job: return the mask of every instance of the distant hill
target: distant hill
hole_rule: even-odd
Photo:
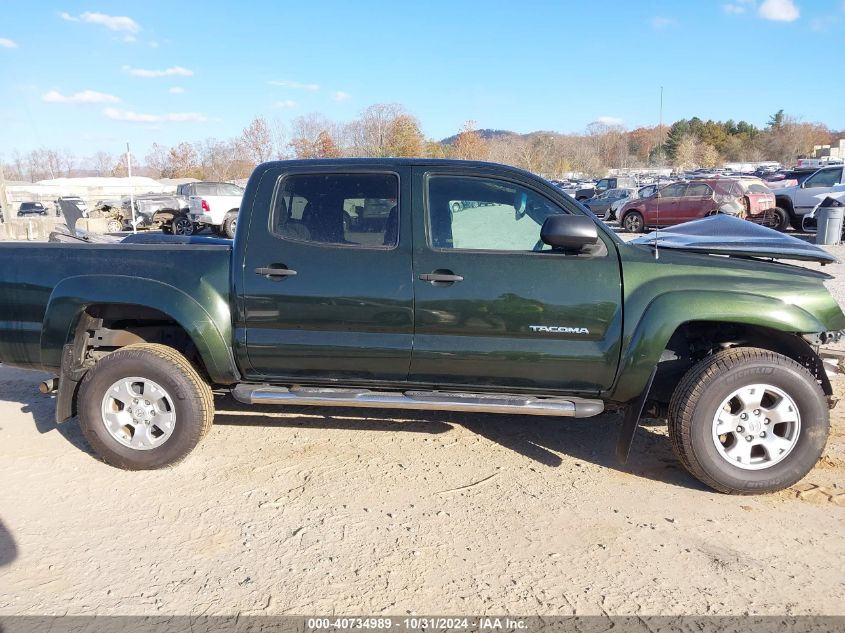
[[[506,130],[488,129],[480,129],[475,131],[484,139],[489,140],[495,138],[510,136],[517,136],[517,134],[511,131]],[[445,145],[453,145],[459,135],[457,134],[441,140],[441,143]]]

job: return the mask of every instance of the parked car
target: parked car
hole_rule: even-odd
[[[625,412],[616,453],[625,460],[644,405],[668,419],[668,434],[682,464],[706,485],[727,493],[762,493],[791,487],[822,457],[834,395],[825,367],[823,346],[841,339],[845,316],[824,285],[827,275],[771,260],[798,259],[828,263],[837,259],[819,247],[750,223],[723,216],[709,219],[721,240],[676,240],[655,254],[651,243],[627,244],[580,206],[539,177],[502,165],[457,161],[380,158],[376,159],[267,162],[256,168],[247,187],[243,221],[234,241],[146,233],[109,243],[0,244],[0,300],[7,310],[0,326],[0,363],[55,373],[41,385],[45,393],[55,392],[57,424],[78,413],[80,430],[93,450],[110,465],[129,470],[162,468],[184,459],[211,429],[215,403],[212,388],[247,404],[374,407],[588,417],[619,408]],[[378,234],[343,225],[344,202],[355,199],[398,200]],[[448,203],[456,199],[480,204],[454,215]]]
[[[74,204],[79,210],[83,217],[88,217],[88,208],[86,203],[80,196],[63,196],[58,198],[57,198],[54,204],[56,216],[59,217],[61,214],[61,202],[64,201]]]
[[[188,214],[188,199],[181,195],[161,194],[142,194],[133,197],[135,208],[134,220],[138,229],[160,229],[166,233],[173,233],[179,235],[190,235],[194,233],[197,227]],[[133,216],[129,198],[125,197],[122,201],[122,221],[125,229],[132,228]]]
[[[17,213],[18,217],[33,215],[45,216],[48,212],[46,207],[40,202],[33,202],[23,202],[21,203]]]
[[[592,198],[582,201],[593,213],[607,221],[615,220],[616,216],[611,211],[612,205],[626,201],[636,194],[636,189],[628,188],[614,188],[606,191]]]
[[[235,184],[220,182],[196,182],[182,185],[177,189],[177,194],[188,195],[190,219],[201,227],[207,226],[223,237],[234,238],[239,210],[241,205],[244,189]]]
[[[633,179],[629,178],[615,177],[607,177],[599,180],[593,185],[587,185],[576,190],[574,197],[579,201],[587,200],[606,191],[616,188],[634,188],[636,184]]]
[[[774,189],[777,207],[788,215],[790,223],[794,229],[800,230],[802,226],[803,216],[807,215],[818,203],[817,196],[834,191],[836,187],[845,183],[844,165],[825,167],[817,170],[797,184]]]
[[[722,178],[692,180],[688,182],[676,182],[665,186],[649,198],[637,198],[626,203],[618,211],[620,222],[625,229],[632,232],[643,232],[649,226],[666,227],[720,213],[743,217],[750,211],[757,213],[762,199],[753,194],[749,199],[750,207],[743,199],[747,194],[737,185],[738,179]]]

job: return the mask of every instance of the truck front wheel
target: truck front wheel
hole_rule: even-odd
[[[98,455],[108,464],[127,470],[155,469],[173,464],[183,459],[209,430],[213,421],[214,405],[210,388],[186,358],[174,349],[160,344],[134,344],[116,351],[103,358],[86,374],[79,391],[79,421],[85,438]]]
[[[234,239],[236,230],[238,216],[237,213],[229,213],[225,218],[222,226],[221,231],[224,236],[230,239]]]
[[[822,455],[829,431],[829,412],[825,396],[818,382],[803,366],[783,355],[757,348],[734,348],[719,352],[703,360],[689,370],[675,390],[669,408],[669,434],[675,453],[690,473],[708,486],[722,492],[736,494],[760,494],[784,489],[798,482],[811,470]]]

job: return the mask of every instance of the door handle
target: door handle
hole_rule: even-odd
[[[255,269],[254,273],[270,278],[274,277],[283,278],[297,275],[297,271],[286,268],[276,267],[260,267]]]
[[[420,280],[429,282],[435,285],[440,284],[448,284],[463,281],[465,277],[449,272],[433,272],[435,273],[420,274],[419,277]]]

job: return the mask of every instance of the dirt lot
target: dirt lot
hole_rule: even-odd
[[[789,491],[764,497],[733,497],[712,493],[686,474],[672,454],[663,426],[647,424],[638,434],[629,465],[620,468],[613,459],[617,416],[580,420],[435,413],[313,409],[247,409],[222,396],[212,433],[185,463],[165,471],[128,473],[105,466],[89,453],[75,421],[55,427],[52,401],[36,391],[43,374],[0,368],[0,614],[411,614],[845,614],[845,403],[834,410],[832,434],[825,457],[807,479]],[[843,301],[845,266],[836,266],[832,288]],[[845,395],[845,380],[839,379],[836,392]]]

